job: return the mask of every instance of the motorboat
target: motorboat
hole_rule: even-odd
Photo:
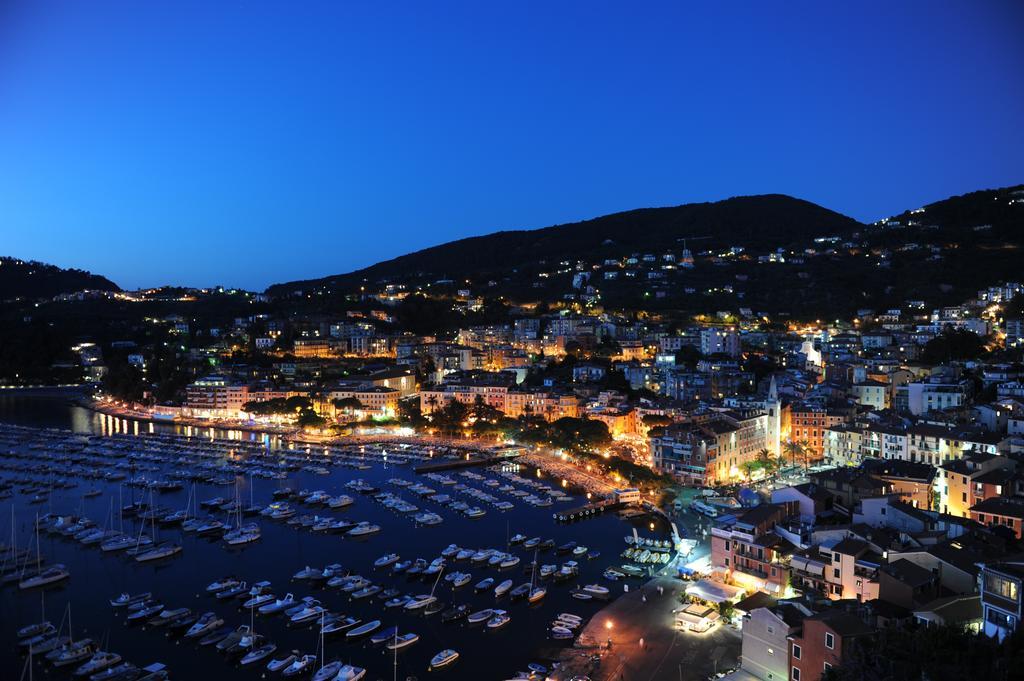
[[[569,629],[563,626],[552,626],[550,630],[550,635],[552,639],[561,640],[571,639],[574,637],[574,633]]]
[[[232,588],[240,584],[240,580],[232,576],[230,577],[226,577],[215,581],[209,584],[206,588],[206,593],[216,593],[229,588]]]
[[[394,651],[407,647],[415,643],[419,640],[419,635],[411,632],[410,633],[402,634],[395,636],[391,641],[386,644],[386,649]]]
[[[399,558],[398,554],[391,553],[374,560],[374,568],[383,568],[394,564],[398,562]]]
[[[289,593],[283,598],[277,599],[272,603],[268,603],[259,607],[256,611],[262,615],[267,615],[274,614],[290,607],[295,604],[295,599],[293,593]]]
[[[90,675],[90,681],[112,681],[131,678],[135,678],[139,671],[138,667],[134,664],[130,662],[124,662],[109,667],[103,671]]]
[[[608,588],[598,584],[590,584],[583,587],[583,591],[594,596],[602,597],[606,597],[610,594]]]
[[[469,623],[474,624],[486,621],[493,617],[496,611],[492,609],[485,609],[469,614],[467,620]]]
[[[423,608],[432,603],[437,602],[437,597],[429,594],[423,594],[414,596],[405,604],[404,609],[409,610],[415,610]]]
[[[370,633],[379,628],[381,624],[381,620],[373,620],[351,629],[346,634],[346,638],[356,638]]]
[[[383,643],[396,636],[397,632],[397,626],[393,626],[375,633],[370,639],[371,644],[377,645]]]
[[[494,577],[487,577],[476,584],[475,587],[476,590],[481,591],[491,588],[495,581]]]
[[[244,580],[235,586],[216,593],[215,596],[218,600],[227,600],[248,594],[249,586]]]
[[[16,637],[20,639],[25,639],[37,636],[48,631],[55,632],[56,630],[50,621],[43,621],[21,627],[16,633]]]
[[[388,609],[402,607],[411,600],[412,597],[408,595],[400,595],[389,599],[384,603],[384,607]]]
[[[218,616],[213,612],[207,612],[202,614],[196,622],[185,632],[184,637],[189,639],[201,637],[223,625],[224,620]]]
[[[126,622],[131,623],[145,621],[162,611],[164,606],[160,603],[156,603],[130,612],[126,617]]]
[[[146,592],[134,595],[127,593],[122,593],[116,598],[109,601],[111,606],[117,608],[125,607],[136,603],[145,601],[152,597],[152,592]]]
[[[373,524],[363,520],[354,527],[346,532],[346,536],[357,537],[369,536],[378,533],[381,529],[379,525]]]
[[[183,607],[181,608],[161,610],[158,614],[147,621],[147,624],[152,626],[161,627],[180,618],[188,616],[191,612],[190,608]]]
[[[314,619],[319,617],[326,610],[318,602],[314,602],[308,604],[301,610],[290,618],[290,622],[293,624],[300,624],[309,622]]]
[[[275,658],[268,662],[266,666],[267,671],[274,673],[282,671],[288,667],[297,659],[297,651],[291,651],[293,652],[282,658]]]
[[[527,582],[518,586],[517,586],[510,591],[510,596],[513,598],[518,598],[526,596],[531,590],[531,584]]]
[[[442,668],[450,665],[458,659],[459,653],[452,649],[446,649],[441,651],[431,658],[429,669],[433,670]]]
[[[369,585],[357,591],[352,592],[351,597],[353,599],[361,599],[369,597],[381,592],[382,591],[382,587],[378,585]]]
[[[95,648],[92,639],[87,638],[71,643],[71,642],[47,654],[46,659],[52,663],[55,667],[61,667],[77,663],[91,656],[94,652]]]
[[[331,619],[324,622],[321,631],[322,635],[329,635],[350,629],[360,624],[361,620],[357,618],[349,616],[345,617],[339,616],[335,616]]]
[[[515,544],[524,542],[527,538],[525,535],[516,533],[518,534],[513,535],[509,540],[510,544]]]
[[[278,647],[272,643],[268,643],[251,650],[242,657],[240,661],[240,665],[244,666],[258,662],[266,658],[275,652]]]
[[[243,603],[243,608],[257,608],[276,600],[275,599],[275,595],[268,593],[264,593],[257,595],[250,598]]]
[[[251,635],[251,628],[247,625],[242,625],[220,640],[216,645],[216,649],[221,652],[226,652],[237,646],[240,641],[245,637]]]
[[[337,676],[342,666],[342,662],[338,660],[335,660],[321,667],[312,677],[312,681],[333,681]]]
[[[445,558],[450,558],[458,553],[462,550],[455,544],[450,544],[443,550],[442,550],[440,555]]]
[[[445,611],[441,615],[442,622],[451,622],[466,617],[470,611],[470,606],[466,604],[459,604]]]
[[[499,564],[499,569],[506,569],[517,566],[521,561],[521,560],[518,556],[512,555],[507,555]]]
[[[305,674],[316,663],[317,656],[307,654],[300,657],[291,662],[282,672],[283,677],[289,677],[301,674]],[[337,669],[336,667],[335,674]]]
[[[308,566],[307,566],[293,575],[292,579],[297,580],[307,580],[312,579],[318,576],[322,573],[322,570]]]
[[[513,585],[513,581],[511,579],[507,579],[500,583],[495,589],[495,596],[500,597],[504,595],[509,592]]]
[[[486,622],[486,626],[490,629],[496,629],[504,626],[510,621],[511,617],[504,611],[496,610],[494,616]]]
[[[364,678],[366,674],[366,670],[363,668],[346,664],[339,669],[337,676],[334,677],[334,681],[358,681]]]

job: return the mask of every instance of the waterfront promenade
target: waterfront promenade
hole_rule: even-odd
[[[564,650],[560,659],[560,667],[549,677],[558,681],[567,681],[575,677],[586,676],[595,681],[690,681],[707,678],[719,672],[737,667],[741,648],[741,634],[731,627],[719,625],[704,634],[676,631],[673,626],[674,611],[681,607],[680,598],[686,583],[670,577],[657,576],[641,587],[631,585],[630,592],[620,596],[592,618],[573,647]]]

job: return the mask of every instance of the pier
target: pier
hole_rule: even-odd
[[[560,522],[569,522],[586,518],[601,514],[609,510],[616,510],[627,505],[623,502],[612,500],[601,500],[570,509],[553,513],[553,517]]]
[[[498,464],[518,457],[519,453],[509,453],[495,456],[483,457],[469,457],[465,459],[454,460],[450,459],[441,461],[427,463],[414,467],[414,473],[421,474],[475,467],[488,466]]]

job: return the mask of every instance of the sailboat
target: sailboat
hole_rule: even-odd
[[[19,581],[19,589],[23,590],[33,588],[44,586],[60,582],[70,577],[70,572],[61,564],[56,564],[51,566],[45,570],[42,569],[42,562],[39,536],[38,517],[37,515],[36,532],[37,556],[37,571],[35,575]]]
[[[235,503],[236,509],[236,527],[223,535],[223,539],[228,545],[235,546],[244,545],[258,540],[261,536],[261,531],[260,526],[256,523],[249,523],[243,526],[242,523],[242,509],[239,500],[238,490],[236,485]],[[250,477],[250,490],[252,489]]]
[[[182,551],[182,547],[177,544],[169,542],[165,542],[147,550],[136,553],[135,558],[136,562],[147,562],[161,559],[171,557],[178,554]],[[156,518],[154,514],[152,521],[152,525],[154,538],[156,537]],[[152,489],[150,489],[150,506],[152,507],[153,503],[152,498]]]
[[[528,593],[528,601],[531,603],[536,603],[543,599],[546,595],[546,588],[542,586],[536,586],[537,553],[535,550],[535,557],[533,562],[533,566],[530,589]]]

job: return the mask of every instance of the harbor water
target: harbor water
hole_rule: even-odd
[[[46,619],[67,629],[68,613],[74,638],[88,637],[140,666],[159,661],[167,665],[174,679],[260,679],[274,676],[265,669],[266,662],[294,650],[366,668],[366,679],[420,678],[511,679],[531,662],[544,663],[570,642],[550,639],[549,626],[559,613],[573,613],[587,620],[605,604],[601,599],[577,600],[570,592],[587,584],[603,584],[615,596],[623,591],[624,583],[604,580],[602,571],[625,562],[620,556],[635,528],[642,536],[666,538],[669,528],[650,515],[624,519],[613,512],[571,524],[556,523],[553,513],[585,502],[585,493],[538,470],[507,463],[504,468],[468,469],[484,479],[453,471],[444,473],[466,489],[459,491],[413,472],[414,460],[405,460],[397,447],[387,463],[379,455],[367,456],[364,468],[329,466],[327,473],[299,469],[280,480],[239,474],[228,484],[195,483],[194,500],[237,496],[243,506],[268,505],[283,486],[351,495],[355,502],[340,510],[291,502],[297,512],[378,524],[381,532],[359,540],[258,516],[242,520],[260,523],[262,538],[241,548],[229,548],[219,536],[209,538],[123,516],[118,509],[133,500],[153,503],[171,510],[185,509],[193,492],[189,483],[174,491],[156,492],[111,480],[67,479],[76,486],[51,491],[45,501],[34,501],[14,483],[11,497],[0,500],[0,543],[36,550],[34,520],[45,513],[88,517],[100,527],[119,529],[134,537],[141,531],[184,547],[177,557],[146,564],[53,534],[40,533],[39,550],[49,563],[64,563],[72,574],[69,580],[48,589],[19,590],[16,583],[3,586],[0,595],[0,678],[21,678],[26,662],[14,633],[20,626]],[[329,611],[419,634],[419,641],[395,654],[365,638],[350,640],[343,633],[328,636],[320,650],[319,624],[291,627],[281,615],[261,616],[242,607],[242,599],[219,600],[205,593],[208,584],[230,574],[251,584],[267,579],[274,595],[315,596]],[[72,404],[63,396],[0,395],[0,423],[70,430],[83,435],[110,435],[115,443],[136,435],[190,435],[198,446],[211,438],[251,440],[270,450],[284,445],[274,437],[245,432],[210,431],[112,418]],[[196,614],[214,610],[232,628],[250,624],[278,648],[269,658],[246,668],[217,652],[153,626],[126,626],[124,609],[113,609],[108,600],[122,593],[151,592],[167,608],[189,608]],[[378,596],[356,599],[339,590],[292,578],[306,566],[319,568],[336,563],[378,585],[412,595],[433,592],[447,607],[466,603],[472,611],[501,608],[512,618],[503,628],[491,629],[462,620],[445,624],[439,615],[386,607]],[[472,573],[470,583],[457,589],[443,579],[436,582],[374,568],[374,561],[385,554],[398,553],[403,560],[436,558],[450,544],[473,549],[492,548],[519,556],[520,564],[507,570],[450,559],[447,569]],[[530,583],[535,556],[538,565],[579,561],[579,575],[562,581],[544,580],[548,595],[536,604],[496,597],[492,588],[477,591],[473,586],[487,577]],[[345,485],[356,478],[443,517],[442,523],[426,527]],[[530,491],[511,474],[542,483],[574,497],[547,507],[535,507],[486,483],[487,478]],[[474,519],[392,482],[397,479],[420,483],[487,510],[485,516]],[[574,540],[598,557],[531,551],[508,541],[515,534],[553,540],[556,547]],[[459,660],[444,670],[428,672],[431,657],[447,647],[459,651]],[[504,512],[467,495],[472,489],[488,493],[515,506]],[[144,473],[147,478],[164,478],[181,467],[170,460]],[[2,468],[0,479],[24,478],[25,473]],[[72,666],[43,676],[70,678]],[[209,513],[230,523],[228,513]],[[40,663],[34,668],[37,675],[48,669]]]

